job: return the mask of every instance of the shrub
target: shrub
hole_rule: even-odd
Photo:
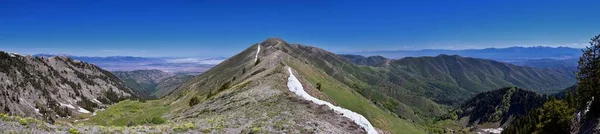
[[[162,124],[166,122],[166,120],[160,117],[154,117],[146,119],[146,121],[144,122],[151,124],[156,124],[154,125]]]
[[[4,121],[8,121],[10,119],[8,115],[9,114],[0,113],[0,119]]]
[[[18,123],[19,121],[19,124],[23,125],[27,125],[27,123],[28,123],[26,119],[22,118],[19,118]]]
[[[68,130],[69,134],[79,134],[79,131],[78,130],[74,128],[71,128]]]
[[[196,126],[192,123],[186,123],[184,124],[180,124],[174,127],[173,130],[176,131],[186,131],[192,129],[196,128],[194,127]]]
[[[193,106],[199,103],[200,101],[198,97],[195,96],[191,98],[189,102],[189,106]]]
[[[317,83],[316,87],[320,92],[321,90],[321,83]]]

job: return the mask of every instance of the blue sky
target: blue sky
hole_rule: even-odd
[[[600,33],[600,20],[598,8],[600,1],[555,1],[513,0],[501,1],[481,0],[438,0],[359,1],[305,0],[298,1],[276,0],[244,0],[240,1],[224,0],[62,0],[58,1],[10,0],[0,0],[0,50],[31,54],[36,53],[46,53],[94,56],[126,55],[135,56],[185,56],[206,57],[231,56],[255,43],[260,42],[269,37],[279,37],[289,42],[316,46],[335,52],[402,49],[456,49],[539,45],[581,47],[593,36]]]

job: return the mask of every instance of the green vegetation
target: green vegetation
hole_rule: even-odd
[[[474,123],[478,122],[478,124],[498,122],[503,123],[513,117],[517,116],[521,116],[525,115],[529,111],[542,106],[545,101],[547,101],[547,97],[544,95],[514,87],[510,87],[481,93],[472,98],[468,100],[463,104],[455,111],[458,115],[458,119],[459,118],[469,117],[468,126],[475,125]]]
[[[183,123],[185,124],[180,124],[175,126],[173,129],[173,131],[181,132],[191,130],[189,129],[194,129],[195,127],[196,126],[192,123]]]
[[[189,105],[190,107],[195,105],[199,103],[200,101],[198,97],[196,96],[195,96],[191,98],[189,102]]]
[[[112,72],[115,76],[122,80],[127,87],[131,88],[137,93],[144,99],[154,99],[162,97],[170,93],[174,90],[181,84],[189,80],[194,76],[183,74],[173,74],[161,71],[162,70],[136,70],[132,71],[116,71]]]
[[[590,46],[585,49],[583,54],[580,58],[578,67],[579,71],[577,74],[577,85],[566,90],[558,95],[563,100],[558,100],[554,99],[545,103],[542,107],[530,112],[525,116],[518,119],[512,125],[505,127],[504,133],[572,133],[572,128],[582,127],[579,130],[590,130],[585,128],[588,119],[596,120],[598,116],[598,110],[600,110],[599,102],[596,98],[600,97],[600,87],[598,82],[600,79],[600,56],[600,34],[591,39]],[[580,122],[573,122],[573,116],[577,109],[583,111],[588,108],[590,111],[586,113],[582,111],[582,116]],[[576,93],[574,96],[571,89],[575,88]],[[571,126],[579,123],[584,123],[580,126]],[[588,124],[595,126],[596,124]],[[591,100],[591,106],[589,103]]]
[[[432,124],[428,124],[426,127],[427,131],[430,133],[435,133],[439,134],[446,133],[451,133],[446,130],[449,129],[456,131],[454,132],[456,133],[469,133],[469,129],[462,126],[454,122],[455,120],[448,119],[446,120],[441,120],[436,122]]]
[[[525,116],[518,119],[512,124],[506,127],[503,133],[553,133],[571,133],[570,127],[571,119],[573,119],[574,108],[570,107],[568,103],[567,103],[562,100],[558,100],[554,99],[547,102],[540,108],[531,111]]]
[[[569,133],[570,131],[570,125],[573,113],[574,113],[575,109],[568,106],[568,104],[563,101],[559,100],[553,100],[544,104],[543,108],[541,109],[540,110],[540,114],[538,115],[539,121],[540,122],[536,125],[539,130],[540,128],[543,132],[550,133]]]
[[[69,134],[79,134],[79,131],[78,130],[74,128],[71,128],[68,130]]]
[[[18,123],[19,121],[19,124],[23,125],[27,125],[27,120],[23,118],[19,119]]]
[[[600,34],[591,39],[590,46],[586,47],[583,54],[580,58],[578,67],[579,71],[577,74],[577,78],[578,82],[576,92],[577,93],[578,109],[583,109],[586,107],[588,101],[592,100],[592,97],[594,97],[590,111],[595,114],[600,112],[600,59]],[[591,115],[594,116],[599,116],[597,115]]]
[[[97,114],[86,121],[82,121],[81,123],[88,124],[100,125],[105,126],[126,126],[130,121],[134,124],[131,125],[152,124],[162,124],[167,121],[160,117],[170,109],[170,107],[164,104],[161,104],[159,100],[146,101],[145,103],[137,101],[129,100],[125,100],[111,106],[106,109],[107,110],[97,112]]]
[[[295,63],[289,63],[296,71],[301,74],[297,74],[312,83],[322,83],[321,88],[324,93],[336,103],[345,108],[351,110],[360,114],[366,117],[375,127],[395,133],[409,133],[414,134],[421,133],[425,133],[422,127],[406,121],[399,118],[395,115],[379,108],[371,103],[368,99],[362,96],[350,88],[338,82],[334,79],[320,72],[310,68],[310,67],[299,65]]]

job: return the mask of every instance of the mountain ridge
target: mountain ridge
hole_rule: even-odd
[[[460,55],[465,57],[469,57],[489,59],[506,62],[519,62],[528,60],[543,59],[563,59],[574,58],[578,57],[582,54],[580,48],[560,47],[552,47],[542,46],[530,47],[526,47],[514,46],[516,47],[498,48],[470,49],[457,50],[439,49],[406,50],[395,50],[373,51],[354,52],[344,53],[345,54],[353,54],[369,56],[380,55],[391,59],[395,59],[407,57],[434,56],[441,54],[456,55]]]
[[[96,109],[100,109],[118,101],[128,98],[136,98],[138,94],[128,88],[112,74],[92,64],[71,59],[65,56],[58,56],[46,58],[20,55],[11,53],[0,52],[0,81],[3,81],[0,86],[3,89],[0,95],[5,99],[0,99],[3,109],[3,113],[8,113],[12,115],[16,115],[32,117],[53,123],[58,120],[71,120],[71,116],[75,117],[80,114],[92,114]]]
[[[352,89],[329,76],[320,69],[311,65],[312,61],[306,56],[311,49],[295,44],[289,44],[281,39],[271,38],[261,43],[253,45],[247,49],[221,63],[205,73],[182,85],[180,89],[165,98],[177,105],[185,105],[187,99],[197,97],[201,100],[197,105],[187,108],[175,109],[166,116],[175,120],[185,120],[186,115],[208,108],[220,112],[209,116],[222,116],[232,114],[242,114],[245,119],[254,120],[259,117],[251,113],[264,110],[254,108],[249,106],[260,107],[268,102],[275,113],[273,119],[284,119],[303,120],[313,122],[318,122],[319,126],[326,128],[323,132],[343,131],[350,132],[350,131],[327,127],[339,121],[346,122],[344,117],[337,116],[321,117],[335,112],[317,114],[312,111],[322,109],[312,103],[304,101],[289,92],[285,84],[285,80],[289,74],[284,71],[286,66],[293,67],[296,76],[310,95],[354,111],[363,115],[379,129],[396,133],[402,133],[399,129],[403,128],[405,132],[423,133],[422,128],[417,128],[372,104],[372,102],[363,97]],[[284,115],[280,114],[293,109],[298,110],[290,115]],[[226,104],[227,102],[236,107],[217,105],[218,104]],[[352,98],[352,104],[341,99],[346,99]],[[296,125],[306,127],[303,123],[297,122]],[[227,98],[232,99],[237,101],[229,102]],[[269,129],[270,133],[279,131]],[[300,119],[298,113],[304,113]],[[210,115],[198,115],[205,118]],[[260,46],[260,53],[256,52]],[[232,108],[236,110],[224,110]],[[341,125],[340,128],[347,128]],[[297,108],[309,106],[306,108]],[[317,83],[321,83],[319,87]]]

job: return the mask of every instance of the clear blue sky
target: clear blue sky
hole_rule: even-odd
[[[504,1],[480,0],[447,0],[431,1],[427,0],[365,1],[301,0],[296,1],[280,0],[242,0],[238,1],[224,0],[62,0],[50,2],[46,0],[39,1],[29,0],[0,0],[0,50],[27,53],[54,53],[91,56],[126,55],[139,56],[199,56],[203,57],[230,56],[248,47],[269,37],[280,37],[289,42],[317,46],[335,52],[401,49],[455,49],[539,45],[580,47],[588,42],[589,38],[600,33],[599,0],[584,1],[569,0],[561,1],[548,1],[508,0]]]

